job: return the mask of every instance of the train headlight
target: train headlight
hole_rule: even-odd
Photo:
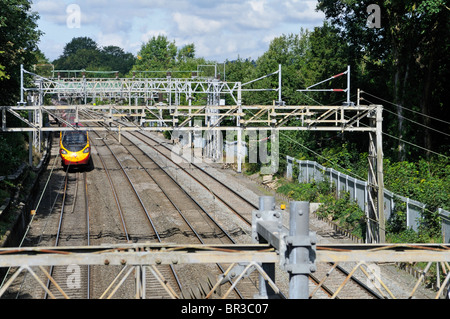
[[[90,149],[88,146],[83,152],[84,153],[89,153]]]
[[[67,154],[67,151],[63,149],[61,149],[61,154]]]

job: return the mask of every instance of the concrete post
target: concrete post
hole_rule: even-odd
[[[292,179],[293,177],[293,158],[289,156],[286,157],[287,162],[286,177],[288,179]]]

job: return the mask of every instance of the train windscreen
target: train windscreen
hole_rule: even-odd
[[[77,152],[83,150],[87,143],[87,134],[84,132],[65,132],[63,135],[62,143],[65,149],[66,148],[68,151],[73,152]]]

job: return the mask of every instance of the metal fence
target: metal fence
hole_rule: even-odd
[[[441,218],[442,224],[442,234],[444,241],[444,243],[450,243],[450,212],[444,210],[440,208],[439,209],[439,214]]]
[[[348,192],[351,199],[355,201],[363,211],[367,212],[368,206],[368,182],[360,180],[340,172],[332,168],[325,167],[314,161],[298,160],[291,157],[287,156],[287,163],[286,178],[294,178],[294,163],[298,164],[298,181],[302,183],[308,183],[313,181],[330,181],[330,186],[335,185],[338,196],[342,196],[342,192]],[[384,190],[384,210],[386,221],[390,218],[393,213],[396,206],[403,204],[406,211],[406,219],[407,227],[417,231],[419,226],[421,217],[426,208],[426,204],[395,194],[388,190]],[[439,211],[442,221],[442,231],[444,242],[449,244],[450,240],[450,212],[440,208]]]

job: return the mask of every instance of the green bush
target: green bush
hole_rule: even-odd
[[[4,176],[10,174],[19,167],[21,163],[27,159],[27,155],[26,144],[25,139],[23,134],[19,133],[5,133],[0,135],[0,176]]]
[[[330,187],[330,182],[326,180],[321,182],[304,183],[292,182],[294,183],[283,182],[282,185],[276,190],[279,192],[286,195],[296,201],[320,202],[324,204],[316,212],[318,216],[332,220],[336,222],[342,227],[349,230],[351,232],[356,236],[363,238],[364,236],[366,227],[364,218],[365,214],[354,201],[350,200],[350,196],[348,193],[342,194],[342,198],[336,199],[336,191],[335,187]]]
[[[428,161],[422,159],[416,162],[409,162],[405,161],[392,163],[388,160],[384,160],[385,182],[385,187],[395,193],[421,202],[426,205],[426,210],[422,215],[417,233],[411,230],[406,228],[406,207],[401,201],[397,201],[395,206],[396,208],[393,215],[387,224],[387,229],[389,233],[386,238],[393,242],[439,242],[441,239],[441,232],[440,219],[437,212],[438,208],[450,209],[450,169],[449,160],[441,158]]]
[[[450,209],[450,160],[446,159],[438,159],[427,161],[422,159],[417,162],[397,162],[393,163],[388,160],[384,160],[384,173],[385,187],[395,193],[415,200],[423,203],[427,205],[427,209],[434,212],[437,208]]]
[[[399,195],[421,202],[426,205],[426,209],[420,220],[420,224],[417,233],[406,228],[406,206],[402,201],[396,200],[395,210],[386,224],[387,239],[395,242],[399,241],[410,242],[437,242],[441,236],[440,218],[437,213],[439,207],[450,211],[450,159],[443,157],[427,159],[420,159],[414,162],[403,161],[395,162],[385,158],[384,163],[384,178],[385,188]],[[333,168],[349,175],[355,174],[362,179],[367,175],[368,168],[367,153],[357,153],[354,146],[347,144],[343,144],[332,147],[322,149],[320,156],[307,159],[316,160],[322,165]],[[300,193],[307,193],[308,186],[301,188]],[[305,195],[307,201],[308,196]],[[296,177],[298,173],[293,176]]]
[[[317,182],[313,181],[312,183],[301,183],[295,182],[293,183],[285,182],[276,190],[279,192],[286,195],[296,201],[322,202],[324,201],[326,197],[334,197],[334,188],[330,190],[330,185],[328,181],[321,182]]]
[[[350,194],[346,192],[338,199],[330,198],[328,197],[324,204],[318,209],[317,214],[319,216],[331,219],[331,220],[336,222],[339,226],[350,231],[354,235],[361,238],[364,238],[366,229],[365,217],[365,213],[361,209],[357,203],[350,199]]]

